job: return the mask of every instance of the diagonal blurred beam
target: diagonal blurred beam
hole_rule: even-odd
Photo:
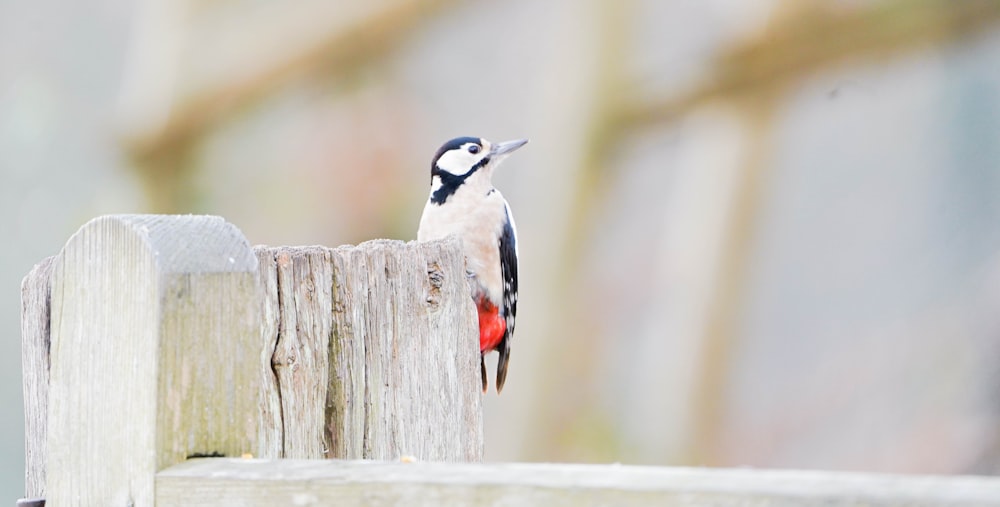
[[[345,73],[365,62],[374,61],[400,44],[415,26],[455,0],[381,0],[369,2],[322,1],[306,0],[292,3],[268,2],[236,9],[226,5],[194,12],[191,5],[167,0],[150,0],[153,7],[146,18],[173,17],[177,21],[170,26],[141,19],[136,45],[140,48],[172,47],[159,53],[162,61],[148,62],[149,55],[140,51],[132,57],[126,71],[122,106],[119,116],[124,145],[138,162],[162,156],[190,142],[216,122],[297,78],[312,73]],[[152,33],[144,33],[142,26],[160,27]]]
[[[876,3],[870,8],[855,10],[838,9],[820,4],[813,8],[803,8],[793,17],[786,18],[765,32],[763,37],[746,45],[739,46],[720,56],[715,65],[715,71],[702,81],[684,92],[650,101],[635,102],[624,107],[616,121],[618,129],[638,128],[671,120],[699,105],[718,99],[742,93],[769,92],[787,85],[809,74],[846,61],[882,58],[901,51],[908,51],[963,38],[988,29],[996,29],[1000,20],[1000,0],[892,0]]]

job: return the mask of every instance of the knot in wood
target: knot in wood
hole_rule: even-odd
[[[428,278],[430,282],[432,287],[439,290],[443,284],[444,276],[442,271],[438,263],[434,262],[428,264]]]
[[[444,282],[444,275],[439,264],[435,262],[428,263],[428,280],[430,284],[430,288],[425,299],[427,304],[435,309],[439,304],[440,292]]]

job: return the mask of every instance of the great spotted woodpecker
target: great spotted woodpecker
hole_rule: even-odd
[[[514,330],[518,293],[518,254],[515,224],[508,204],[491,180],[495,168],[511,153],[525,144],[528,140],[517,140],[494,144],[484,139],[471,137],[460,137],[446,142],[435,154],[431,167],[431,191],[419,224],[418,241],[431,241],[455,234],[462,240],[472,297],[478,309],[482,386],[485,393],[488,384],[484,356],[495,349],[499,354],[496,378],[497,393],[502,390],[507,373],[512,334]]]

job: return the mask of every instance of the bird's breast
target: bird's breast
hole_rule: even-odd
[[[418,241],[431,241],[445,238],[450,235],[456,235],[461,239],[466,260],[466,269],[475,279],[479,294],[473,296],[483,295],[499,306],[502,299],[502,273],[499,255],[499,238],[506,219],[505,203],[499,192],[483,193],[477,196],[470,192],[465,192],[461,190],[452,195],[444,204],[436,204],[429,201],[425,206],[418,231]]]

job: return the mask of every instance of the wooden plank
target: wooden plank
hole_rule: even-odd
[[[964,477],[899,476],[808,471],[676,468],[613,465],[412,463],[359,461],[199,459],[159,472],[156,482],[158,507],[183,506],[198,507],[294,505],[432,506],[447,505],[491,506],[496,505],[541,506],[766,506],[776,507],[899,506],[1000,506],[1000,478]]]
[[[431,460],[481,461],[483,452],[482,407],[479,379],[477,324],[465,276],[464,259],[456,239],[441,242],[417,243],[383,240],[370,241],[355,247],[343,247],[334,251],[337,272],[336,297],[346,311],[335,315],[338,342],[353,343],[347,350],[356,353],[358,344],[364,346],[364,404],[349,412],[357,423],[357,410],[364,409],[363,448],[358,456],[356,446],[348,458],[393,459],[405,455]],[[362,428],[352,428],[350,432],[354,439]]]
[[[367,266],[360,252],[351,247],[340,247],[332,256],[335,285],[332,297],[332,338],[330,342],[330,371],[328,376],[326,425],[331,457],[343,459],[364,459],[366,418],[365,347],[366,335],[365,316],[369,311],[367,292]]]
[[[21,290],[21,317],[22,359],[25,423],[25,494],[27,498],[43,497],[45,493],[45,455],[47,432],[47,414],[50,364],[49,359],[50,337],[50,278],[54,257],[50,257],[37,264],[23,280]]]
[[[261,401],[257,451],[254,456],[260,458],[282,458],[284,445],[284,425],[282,418],[281,398],[277,375],[273,363],[273,357],[277,346],[281,318],[278,293],[277,262],[274,249],[264,246],[255,246],[254,251],[258,261],[258,275],[262,292],[259,296],[261,312],[261,345],[258,365],[262,381],[258,387]]]
[[[261,370],[258,366],[260,330],[256,259],[241,232],[220,218],[199,216],[116,215],[93,219],[73,236],[56,259],[52,277],[50,402],[48,420],[47,499],[54,505],[153,506],[154,472],[193,455],[235,455],[254,450],[259,428]]]
[[[329,345],[331,333],[333,273],[329,250],[323,247],[275,248],[278,297],[280,319],[278,339],[272,362],[279,384],[283,425],[283,458],[328,458],[329,447],[325,435],[326,396],[329,371]]]

